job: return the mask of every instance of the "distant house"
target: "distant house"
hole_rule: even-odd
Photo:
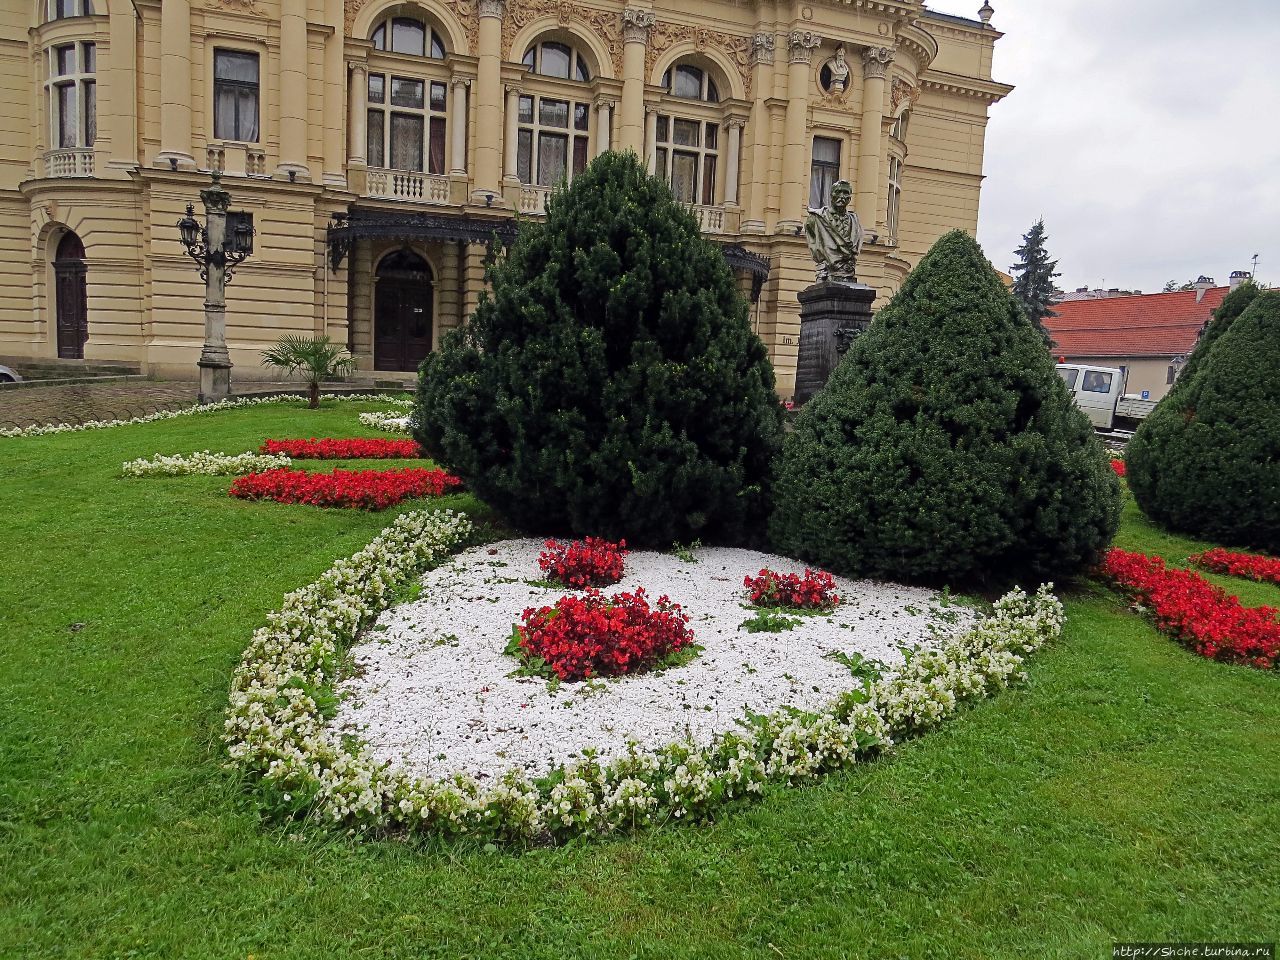
[[[1229,286],[1215,286],[1211,278],[1201,277],[1192,290],[1129,296],[1116,295],[1068,300],[1054,304],[1055,315],[1044,320],[1052,337],[1055,354],[1069,362],[1082,362],[1123,369],[1126,377],[1124,393],[1138,395],[1147,390],[1151,399],[1161,399],[1169,390],[1189,353],[1194,347],[1212,314],[1228,293],[1249,278],[1249,273],[1235,272]]]

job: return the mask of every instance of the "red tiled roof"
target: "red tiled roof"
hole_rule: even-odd
[[[1057,316],[1046,318],[1045,323],[1055,343],[1054,352],[1071,358],[1168,357],[1189,353],[1212,312],[1230,291],[1228,286],[1207,289],[1198,303],[1196,290],[1070,301],[1054,304],[1053,309]]]

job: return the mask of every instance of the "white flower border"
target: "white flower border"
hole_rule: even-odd
[[[410,418],[393,412],[373,411],[371,412],[363,412],[358,415],[359,422],[366,427],[396,433],[406,434],[411,433],[412,429]]]
[[[939,648],[914,653],[897,675],[840,696],[821,714],[778,713],[755,720],[740,733],[727,733],[705,749],[679,743],[651,752],[632,744],[627,755],[606,765],[587,758],[535,784],[517,770],[484,785],[463,774],[442,781],[421,779],[373,759],[361,743],[333,732],[326,721],[343,653],[413,579],[461,545],[472,533],[469,519],[450,511],[403,514],[356,555],[338,562],[312,584],[285,596],[283,606],[256,632],[233,677],[223,736],[232,762],[254,782],[263,805],[273,814],[334,824],[352,833],[440,833],[529,842],[559,840],[578,833],[597,834],[706,815],[718,804],[760,792],[767,781],[797,782],[877,756],[899,740],[925,732],[955,713],[964,702],[983,698],[1023,678],[1024,657],[1061,634],[1064,610],[1047,583],[1031,597],[1016,588],[996,602],[993,613],[968,632],[948,639]]]
[[[151,458],[142,458],[122,463],[122,471],[125,477],[168,477],[198,475],[219,476],[235,476],[291,466],[293,462],[290,456],[249,452],[238,454],[212,453],[206,450],[188,455],[168,455],[158,454]]]
[[[232,399],[174,410],[160,411],[131,419],[90,421],[80,424],[49,424],[0,429],[0,438],[42,436],[42,435],[102,429],[126,425],[141,424],[201,414],[273,403],[305,403],[308,398],[294,395],[277,395],[273,396]],[[401,408],[412,407],[413,400],[377,394],[336,394],[325,395],[325,399],[350,402],[378,402]]]

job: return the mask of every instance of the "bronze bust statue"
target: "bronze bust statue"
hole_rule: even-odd
[[[848,180],[838,180],[832,185],[829,205],[816,209],[810,209],[804,223],[804,230],[810,251],[817,265],[817,280],[851,284],[857,282],[855,268],[866,235],[856,214],[848,209],[853,190]]]

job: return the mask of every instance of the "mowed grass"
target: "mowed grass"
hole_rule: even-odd
[[[218,743],[230,672],[254,629],[281,598],[366,542],[395,515],[238,502],[226,496],[229,478],[121,479],[121,461],[155,453],[252,450],[266,437],[382,435],[359,427],[356,404],[332,404],[317,413],[281,405],[81,434],[0,441],[0,498],[6,531],[0,612],[0,957],[203,958],[477,957],[1090,958],[1109,956],[1112,940],[1271,940],[1280,926],[1275,894],[1280,848],[1280,682],[1275,675],[1203,661],[1159,635],[1113,594],[1087,582],[1066,592],[1069,623],[1062,641],[1035,658],[1030,686],[997,696],[886,760],[800,789],[773,789],[757,804],[726,811],[714,825],[678,827],[558,849],[489,852],[472,844],[361,843],[313,831],[300,838],[255,816]],[[1153,529],[1129,506],[1118,543],[1180,561],[1202,546]],[[1218,577],[1251,603],[1280,603],[1280,589]],[[462,494],[439,502],[479,512],[476,501]]]

